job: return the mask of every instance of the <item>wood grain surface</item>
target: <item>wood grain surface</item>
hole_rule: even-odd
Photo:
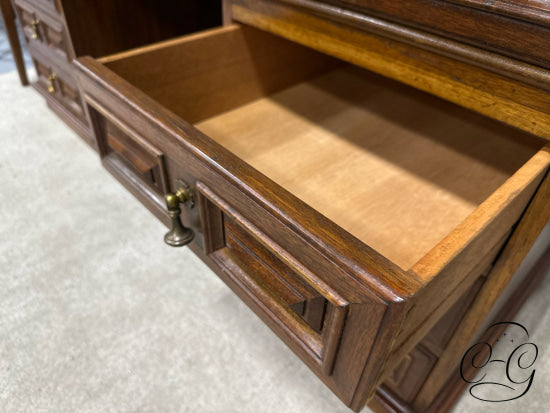
[[[326,75],[197,124],[198,128],[254,167],[370,246],[406,270],[425,255],[534,154],[535,149],[521,142],[517,131],[504,128],[461,109],[364,71],[349,67],[333,71]]]
[[[459,4],[446,0],[326,0],[322,1],[302,0],[281,0],[282,2],[305,9],[311,14],[321,14],[328,19],[344,21],[362,21],[361,25],[368,29],[370,20],[381,17],[387,26],[395,22],[407,27],[414,28],[425,33],[432,33],[441,37],[440,43],[445,43],[451,39],[467,45],[471,45],[483,50],[495,52],[504,56],[509,56],[538,66],[549,67],[548,53],[550,49],[546,40],[550,32],[547,25],[529,20],[526,14],[522,20],[506,15],[506,9],[495,5],[492,9],[498,9],[499,13],[494,13],[487,6],[484,11],[476,7],[464,7],[465,3]],[[402,40],[407,40],[406,30],[402,30]],[[496,2],[490,1],[491,6]]]
[[[101,62],[189,122],[194,123],[288,87],[295,83],[321,73],[339,64],[335,59],[268,33],[244,26],[231,25],[225,27],[194,34],[102,58]]]
[[[435,52],[422,47],[420,43],[409,44],[377,34],[368,33],[357,27],[334,23],[298,8],[292,8],[283,4],[261,0],[233,0],[233,17],[238,21],[263,29],[399,81],[410,85],[526,131],[550,140],[550,95],[544,88],[550,81],[541,79],[548,77],[548,71],[533,67],[523,67],[516,73],[517,64],[510,62],[496,74],[494,69],[503,61],[502,56],[494,55],[491,61],[481,65],[475,58],[461,59],[456,49],[446,52]]]

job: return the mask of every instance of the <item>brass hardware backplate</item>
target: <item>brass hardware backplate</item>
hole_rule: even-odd
[[[176,179],[176,187],[177,189],[175,193],[180,203],[185,205],[189,209],[194,207],[195,203],[195,198],[193,193],[189,187],[185,182],[180,179]]]

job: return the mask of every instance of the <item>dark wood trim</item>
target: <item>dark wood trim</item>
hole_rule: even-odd
[[[368,407],[377,413],[399,412],[400,413],[416,413],[411,406],[402,400],[394,393],[384,385],[382,385],[377,388],[374,396],[368,404]]]
[[[546,26],[550,27],[550,7],[546,7],[541,1],[535,2],[537,3],[527,0],[501,0],[497,1],[475,0],[446,0],[446,1],[478,9],[505,16],[513,17],[524,21],[537,23]],[[548,1],[544,3],[548,6]]]
[[[546,40],[550,33],[548,27],[532,22],[522,21],[512,17],[477,8],[466,7],[446,0],[402,0],[398,2],[391,0],[324,0],[342,9],[341,13],[346,15],[351,12],[375,17],[407,26],[427,33],[431,33],[446,39],[450,39],[502,55],[518,59],[537,66],[549,67],[550,62],[548,58],[550,48]],[[311,2],[311,0],[279,0],[284,2],[289,1],[293,3]]]
[[[207,186],[198,181],[196,188],[200,196],[218,208],[223,215],[223,228],[217,228],[222,233],[204,233],[205,245],[217,245],[221,236],[225,235],[224,245],[219,252],[213,251],[209,256],[221,267],[225,267],[228,276],[243,288],[251,298],[264,306],[274,321],[282,330],[290,333],[296,342],[301,342],[307,353],[326,375],[331,375],[342,331],[344,326],[349,304],[345,298],[310,272],[304,269],[297,259],[290,253],[270,239],[268,235],[260,231],[242,215],[232,209],[226,202]],[[284,278],[283,274],[289,274],[286,279],[295,286],[301,282],[306,288],[314,292],[314,296],[325,299],[327,303],[327,312],[324,323],[324,331],[319,333],[309,325],[295,321],[298,317],[277,299],[277,289],[258,287],[254,283],[255,274],[261,273],[266,267],[252,272],[242,269],[232,270],[235,261],[245,264],[260,261],[257,254],[263,249],[271,259],[271,265],[276,268],[268,278],[275,280]],[[244,252],[235,254],[238,249],[232,248],[229,240],[240,242]],[[205,226],[212,228],[218,227],[218,218],[214,216],[214,222]],[[275,297],[270,293],[275,292]],[[256,284],[268,284],[262,282]]]
[[[305,10],[308,14],[312,14],[340,24],[350,26],[358,30],[382,36],[408,44],[458,60],[535,86],[550,90],[550,73],[546,70],[536,66],[544,63],[550,68],[550,61],[539,61],[527,63],[513,58],[525,55],[521,54],[510,57],[503,56],[503,50],[495,51],[484,50],[477,45],[470,45],[434,34],[397,23],[373,15],[369,15],[336,5],[310,0],[277,0],[288,6]],[[234,0],[232,4],[238,4],[252,9],[256,1],[246,0]],[[546,42],[547,37],[540,40]]]

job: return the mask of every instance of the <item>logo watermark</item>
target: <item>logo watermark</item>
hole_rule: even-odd
[[[533,343],[529,341],[529,334],[526,328],[517,322],[499,322],[490,326],[487,331],[496,328],[508,327],[506,331],[498,341],[499,345],[494,347],[486,342],[480,342],[473,345],[467,350],[462,359],[460,367],[461,378],[466,382],[472,384],[469,389],[470,395],[479,400],[490,402],[504,402],[517,399],[525,395],[531,387],[535,376],[534,365],[538,356],[538,347]]]

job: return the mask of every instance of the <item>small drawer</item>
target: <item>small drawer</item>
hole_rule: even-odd
[[[174,191],[180,178],[196,191],[198,204],[181,216],[196,235],[191,246],[246,303],[257,313],[347,405],[358,411],[372,395],[389,367],[400,362],[398,349],[412,348],[423,338],[414,336],[436,324],[430,314],[443,314],[475,280],[469,279],[517,223],[550,166],[550,150],[541,140],[441,100],[260,30],[242,25],[232,25],[100,58],[80,58],[75,61],[87,102],[97,120],[96,136],[107,143],[105,122],[116,120],[124,133],[137,136],[163,154],[168,189]],[[116,137],[110,144],[119,161],[131,166],[134,177],[151,169],[153,162]]]
[[[82,99],[76,81],[64,68],[54,65],[44,58],[31,50],[31,54],[36,68],[38,79],[34,86],[48,99],[53,99],[78,118],[81,122],[85,122],[85,117]]]
[[[14,5],[19,16],[22,28],[28,43],[33,44],[37,47],[42,47],[42,53],[50,54],[53,59],[57,57],[67,61],[72,59],[70,51],[68,36],[60,15],[55,18],[23,0],[17,0]]]

